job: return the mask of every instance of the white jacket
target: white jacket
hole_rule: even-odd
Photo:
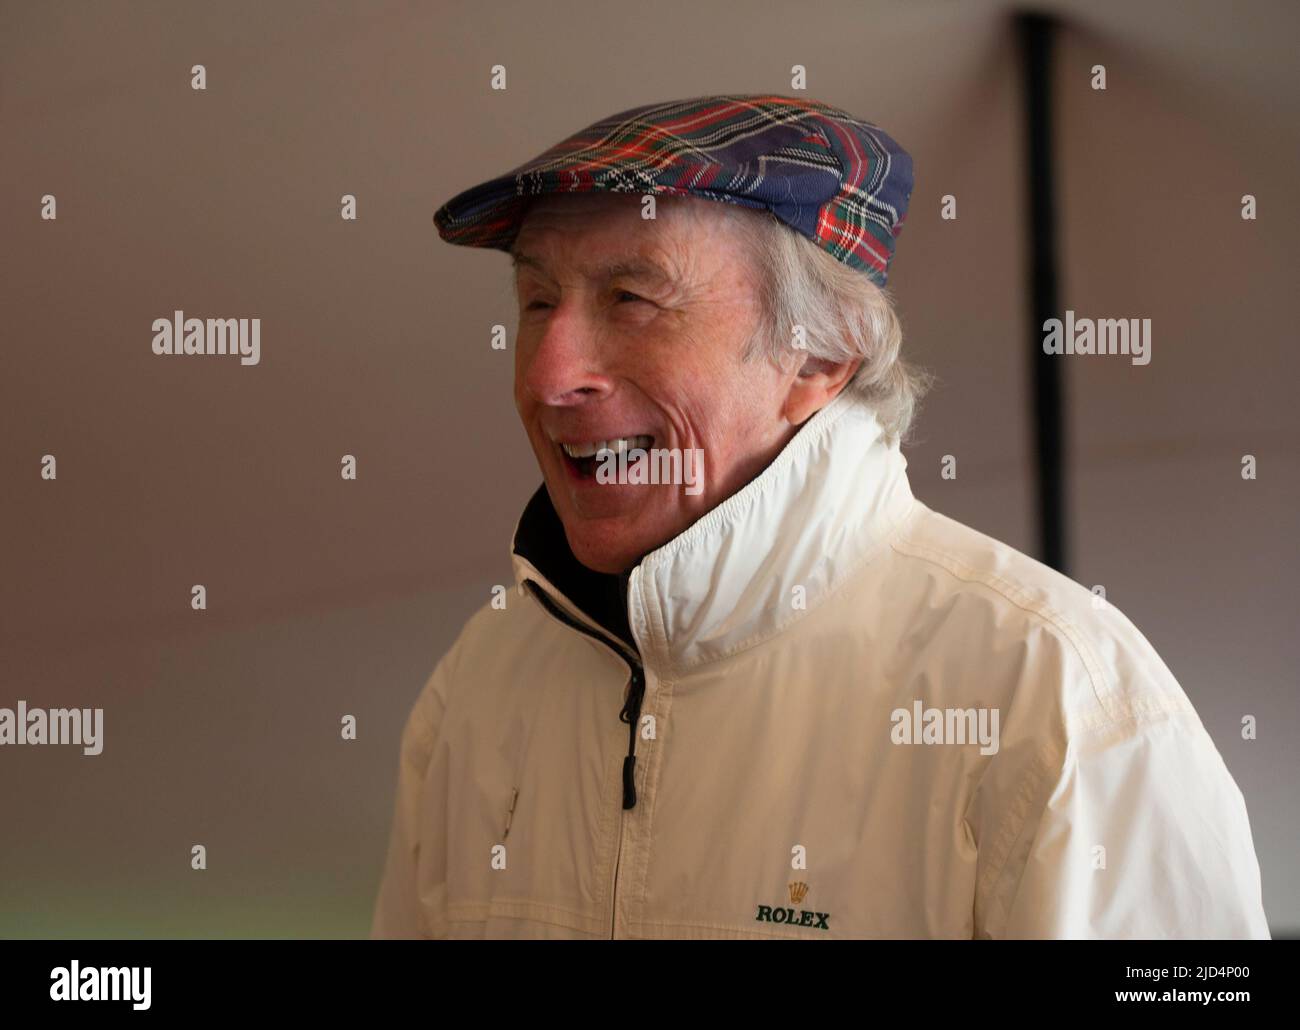
[[[627,580],[627,613],[639,656],[593,620],[540,571],[541,556],[518,546],[530,514],[521,519],[513,561],[518,587],[503,610],[488,603],[470,619],[420,695],[403,733],[394,826],[372,928],[374,937],[712,938],[1268,937],[1245,802],[1183,690],[1144,637],[1120,611],[1034,559],[935,512],[912,497],[898,445],[886,443],[873,413],[843,394],[811,419],[760,476],[636,566]],[[543,488],[528,509],[549,508]]]

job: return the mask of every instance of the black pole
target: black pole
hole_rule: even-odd
[[[1024,11],[1016,17],[1021,53],[1023,76],[1028,242],[1028,295],[1030,303],[1029,352],[1033,405],[1039,550],[1042,562],[1066,574],[1067,570],[1065,503],[1066,482],[1062,358],[1043,353],[1043,322],[1059,315],[1052,124],[1052,90],[1053,42],[1057,22],[1052,16]]]

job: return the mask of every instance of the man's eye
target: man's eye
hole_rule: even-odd
[[[638,302],[651,303],[644,298],[627,290],[617,291],[616,300],[621,303],[634,302]],[[536,300],[526,304],[525,309],[527,311],[548,309],[553,306],[544,301]]]

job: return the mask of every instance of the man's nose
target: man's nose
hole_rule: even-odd
[[[597,330],[591,319],[582,309],[576,298],[569,298],[556,305],[550,312],[543,331],[528,357],[523,382],[530,395],[540,403],[553,406],[570,406],[600,398],[612,389],[612,380],[603,370]]]

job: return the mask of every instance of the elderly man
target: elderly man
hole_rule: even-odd
[[[405,725],[393,832],[372,928],[374,937],[1267,937],[1257,864],[1243,798],[1179,684],[1132,622],[1077,584],[1005,545],[936,513],[911,495],[899,447],[924,381],[900,359],[900,326],[883,287],[912,186],[911,158],[882,130],[823,104],[780,96],[721,96],[653,105],[611,116],[508,174],[454,197],[434,218],[447,241],[510,251],[516,272],[515,402],[545,480],[519,520],[511,549],[518,591],[484,604],[436,667]]]

